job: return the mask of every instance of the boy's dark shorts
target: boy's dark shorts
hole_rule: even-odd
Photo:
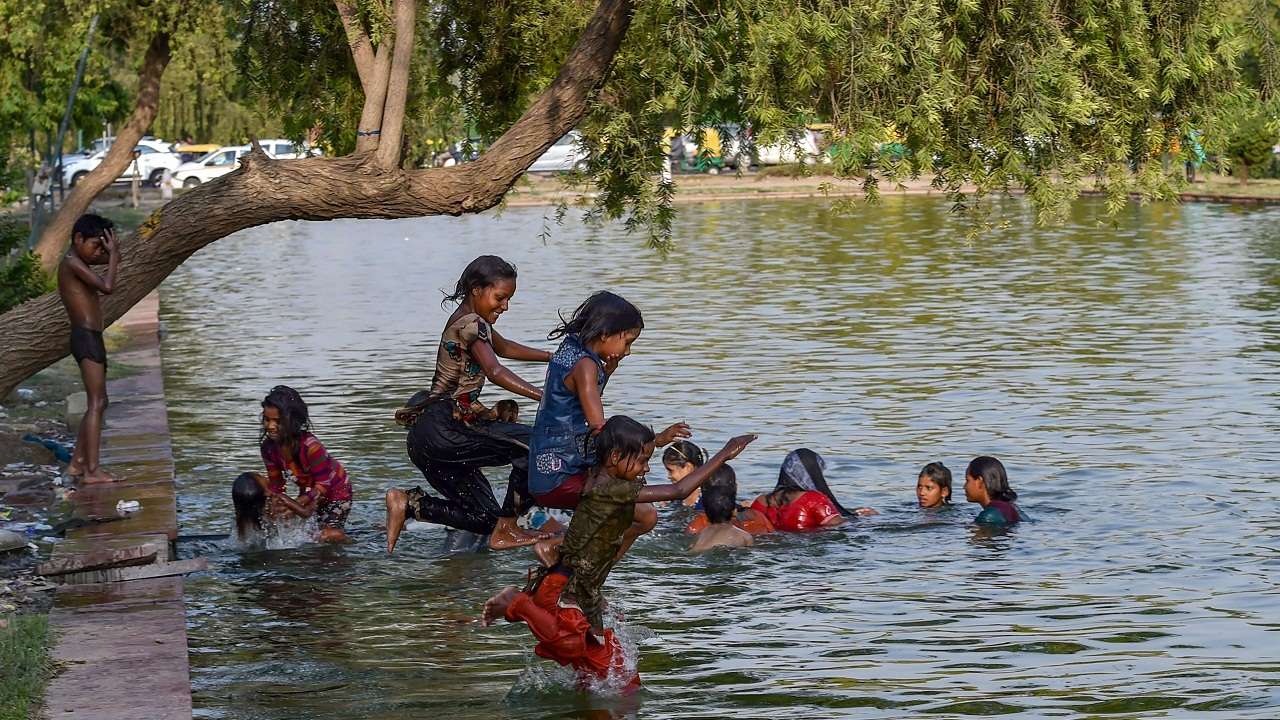
[[[323,527],[344,529],[347,518],[352,507],[352,500],[324,502],[316,507],[317,524]]]
[[[107,365],[107,360],[102,331],[93,330],[77,326],[72,326],[70,340],[71,353],[77,364],[87,359],[102,365],[105,369]]]

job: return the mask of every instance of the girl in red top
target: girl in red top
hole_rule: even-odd
[[[870,508],[859,508],[855,513],[844,509],[836,499],[825,481],[825,463],[821,457],[811,450],[803,447],[788,454],[781,468],[778,483],[773,492],[758,497],[750,507],[768,519],[777,530],[794,532],[824,528],[841,524],[848,516],[877,514]]]
[[[304,519],[315,515],[320,529],[320,542],[344,542],[349,540],[343,529],[352,504],[352,488],[344,467],[329,454],[317,438],[311,433],[307,406],[295,389],[282,385],[274,387],[262,402],[260,449],[267,474],[256,478],[271,498],[273,507],[279,512],[290,512]],[[286,495],[288,480],[292,480],[301,491],[295,499]]]

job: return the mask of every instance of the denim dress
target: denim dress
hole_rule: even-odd
[[[581,358],[590,358],[596,366],[598,387],[602,395],[607,381],[603,362],[599,356],[583,346],[576,334],[567,335],[549,361],[541,400],[535,421],[529,447],[529,489],[535,496],[549,493],[561,485],[567,477],[586,471],[596,460],[590,429],[583,409],[576,394],[566,386],[565,381]]]

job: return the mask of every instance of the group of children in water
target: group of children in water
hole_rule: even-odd
[[[494,326],[516,292],[516,269],[497,256],[481,256],[468,265],[448,299],[457,305],[441,336],[431,388],[415,395],[395,416],[408,429],[407,452],[435,494],[420,488],[388,490],[386,497],[387,553],[392,553],[408,518],[432,522],[486,536],[493,550],[532,545],[540,566],[523,589],[508,586],[485,603],[485,624],[500,618],[527,624],[537,639],[536,654],[576,668],[582,675],[603,678],[622,670],[618,641],[604,626],[603,582],[637,537],[655,528],[658,503],[684,503],[698,511],[686,531],[696,536],[691,551],[751,545],[756,534],[818,530],[877,512],[867,507],[849,511],[836,499],[825,479],[825,461],[811,449],[798,449],[785,456],[775,489],[745,505],[738,502],[736,475],[729,463],[757,436],[736,436],[711,456],[690,440],[689,426],[678,422],[658,432],[624,415],[606,416],[602,401],[603,390],[644,329],[641,313],[633,304],[610,292],[595,292],[548,336],[562,341],[554,353],[525,346],[500,336]],[[306,405],[294,389],[278,385],[262,402],[261,452],[266,473],[245,473],[232,486],[241,537],[261,528],[265,519],[283,516],[315,517],[323,541],[343,541],[353,491],[345,470],[311,433]],[[970,462],[965,475],[965,499],[982,505],[979,524],[1005,527],[1022,519],[1002,463],[985,455]],[[921,508],[945,508],[951,501],[951,471],[937,461],[922,468],[916,490]],[[519,423],[519,407],[509,399],[488,407],[479,398],[486,380],[539,403],[533,426]],[[534,506],[573,511],[567,530],[553,520],[534,530],[520,527],[516,520]],[[502,364],[500,358],[548,363],[543,387],[535,387]],[[500,504],[482,468],[511,466],[504,500]],[[669,483],[646,484],[650,457],[659,446]],[[286,492],[290,481],[299,489],[296,498]],[[623,684],[639,684],[635,675]]]
[[[686,529],[695,536],[692,551],[752,545],[754,535],[778,531],[801,532],[836,526],[857,515],[876,514],[870,507],[846,511],[826,484],[824,459],[807,448],[787,454],[774,490],[740,506],[733,461],[757,436],[736,436],[710,457],[690,440],[690,427],[678,421],[659,432],[624,415],[606,416],[602,391],[645,327],[640,311],[623,297],[604,291],[594,293],[547,336],[561,341],[554,354],[507,340],[494,327],[516,292],[516,269],[501,258],[485,255],[469,263],[447,300],[457,305],[440,336],[431,388],[414,395],[394,417],[407,428],[407,453],[436,495],[419,488],[388,490],[386,497],[387,552],[392,554],[407,518],[433,522],[485,536],[493,550],[533,545],[540,567],[522,590],[508,586],[484,603],[484,621],[525,622],[538,640],[534,653],[575,668],[583,677],[615,677],[624,670],[618,640],[604,626],[603,581],[637,538],[657,525],[656,503],[681,502],[700,511]],[[238,537],[245,539],[286,516],[315,519],[321,541],[342,543],[354,493],[345,469],[312,433],[307,405],[295,389],[278,385],[262,400],[260,450],[265,472],[240,474],[232,488]],[[101,424],[106,405],[106,355],[100,297],[113,291],[120,252],[110,220],[85,214],[74,224],[71,246],[58,271],[59,290],[71,323],[70,350],[81,370],[89,406],[80,427],[68,473],[86,483],[115,481],[98,461]],[[976,523],[1005,527],[1023,520],[1002,463],[985,455],[972,460],[965,473],[965,498],[983,506]],[[924,509],[949,505],[952,477],[945,465],[935,462],[923,467],[917,482],[917,500]],[[532,426],[520,423],[517,403],[503,399],[490,408],[479,400],[486,380],[540,404]],[[553,522],[532,530],[520,527],[516,520],[535,505],[573,512],[567,529]],[[500,358],[548,364],[542,388],[536,387],[503,365]],[[482,468],[511,466],[504,500],[499,503]],[[650,458],[659,446],[670,483],[646,484]],[[636,687],[640,681],[632,669],[624,685]],[[108,265],[103,276],[92,265]]]
[[[407,428],[407,453],[435,494],[420,488],[388,490],[386,497],[387,552],[392,554],[407,518],[433,522],[485,536],[493,550],[532,545],[540,567],[522,590],[508,586],[484,603],[485,624],[500,618],[526,624],[538,640],[534,653],[575,668],[584,677],[607,678],[629,671],[625,687],[639,685],[634,670],[624,671],[618,640],[604,626],[604,580],[638,537],[657,525],[656,503],[684,503],[699,511],[686,530],[696,536],[691,551],[749,546],[760,533],[809,531],[838,525],[857,515],[876,514],[871,508],[845,510],[826,483],[824,459],[807,448],[786,455],[775,490],[739,505],[733,461],[757,436],[736,436],[710,457],[690,439],[690,428],[679,421],[658,432],[624,415],[606,416],[602,391],[645,327],[639,309],[618,294],[595,292],[547,336],[561,341],[554,354],[507,340],[494,327],[516,292],[516,268],[496,256],[479,256],[467,266],[447,300],[457,304],[440,337],[431,387],[415,395],[394,417]],[[232,486],[238,536],[243,540],[285,517],[314,518],[322,542],[343,542],[354,491],[346,470],[312,433],[307,405],[295,389],[278,385],[262,400],[260,450],[265,473],[242,473]],[[106,406],[106,356],[99,296],[113,291],[119,254],[111,222],[86,214],[75,223],[71,247],[59,269],[59,289],[72,324],[70,347],[83,376],[89,401],[68,472],[88,483],[116,480],[98,464],[101,423]],[[977,523],[1007,527],[1022,519],[1002,463],[986,456],[973,459],[965,473],[965,497],[983,507]],[[918,476],[918,505],[936,509],[951,502],[951,473],[942,463],[929,463]],[[486,380],[540,404],[533,425],[520,424],[518,404],[506,399],[489,408],[479,398]],[[516,520],[535,505],[573,512],[567,529],[553,521],[533,530],[520,527]],[[537,388],[503,365],[500,359],[547,363],[544,384]],[[482,468],[511,466],[504,500],[500,504]],[[659,446],[670,483],[646,484],[650,457]],[[89,266],[107,264],[105,277]]]

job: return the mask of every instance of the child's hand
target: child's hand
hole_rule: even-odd
[[[115,254],[118,248],[116,232],[114,228],[108,228],[104,233],[102,237],[103,243],[105,247],[110,254]]]
[[[748,434],[735,437],[729,440],[721,451],[725,456],[725,461],[731,460],[737,457],[749,444],[759,437],[754,434]]]
[[[862,507],[855,510],[855,515],[860,516],[868,516],[879,515],[880,513],[874,509],[869,507]]]
[[[678,438],[689,438],[692,434],[688,424],[683,422],[679,422],[670,426],[655,436],[655,445],[664,446],[669,444]]]

